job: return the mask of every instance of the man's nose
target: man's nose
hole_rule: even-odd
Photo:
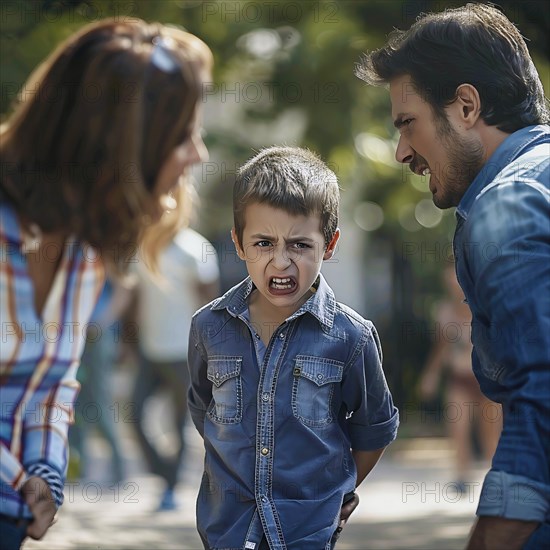
[[[395,157],[398,162],[408,164],[413,161],[414,155],[414,151],[403,137],[404,136],[400,136],[398,144],[396,150]]]

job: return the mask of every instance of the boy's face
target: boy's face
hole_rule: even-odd
[[[319,274],[323,261],[332,257],[339,235],[338,229],[330,244],[326,248],[321,228],[320,215],[298,216],[262,203],[253,203],[247,206],[244,215],[245,222],[242,243],[238,242],[233,228],[232,233],[239,257],[245,261],[248,272],[259,293],[258,300],[265,306],[281,308],[287,316],[295,312],[311,295],[309,290]]]

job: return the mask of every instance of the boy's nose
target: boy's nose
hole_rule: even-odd
[[[291,261],[285,248],[279,249],[275,248],[273,252],[272,263],[275,268],[279,270],[284,270],[290,265]]]

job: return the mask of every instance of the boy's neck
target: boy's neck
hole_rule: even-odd
[[[282,308],[274,306],[262,297],[261,293],[255,289],[250,296],[249,301],[249,308],[250,320],[254,328],[260,336],[265,345],[267,346],[275,330],[289,317],[296,312],[307,299],[312,295],[309,291],[298,307],[290,308]]]

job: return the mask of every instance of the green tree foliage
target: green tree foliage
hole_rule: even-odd
[[[206,90],[205,119],[212,162],[201,169],[199,193],[203,196],[199,228],[212,239],[231,228],[231,185],[235,169],[257,149],[275,143],[301,144],[318,152],[337,172],[343,192],[342,216],[354,220],[369,233],[366,261],[380,255],[387,259],[388,273],[377,274],[392,281],[391,301],[374,313],[382,335],[390,379],[400,402],[413,399],[412,388],[433,336],[432,306],[441,293],[440,274],[443,263],[450,261],[454,217],[451,211],[440,213],[433,207],[427,183],[396,163],[393,156],[397,137],[390,116],[389,96],[385,90],[367,87],[352,74],[362,52],[380,47],[393,27],[407,28],[421,12],[457,6],[456,2],[376,0],[354,1],[318,0],[267,0],[262,2],[243,0],[6,0],[0,3],[0,74],[2,85],[0,112],[7,114],[29,72],[61,41],[83,25],[105,17],[124,18],[135,17],[181,26],[202,38],[211,48],[215,56],[214,81]],[[549,86],[548,37],[550,14],[547,2],[500,1],[500,5],[525,36],[547,91]]]

